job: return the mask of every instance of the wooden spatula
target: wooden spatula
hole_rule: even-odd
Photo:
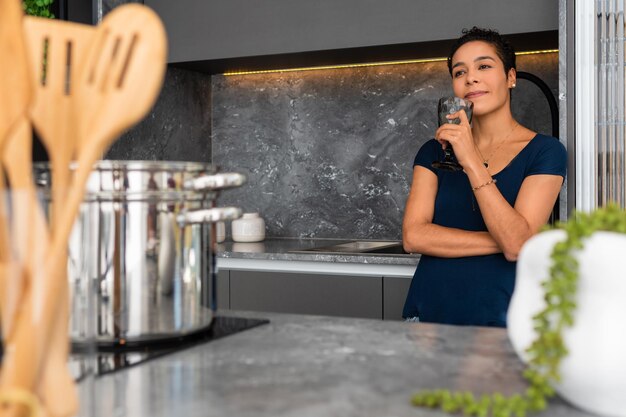
[[[77,105],[81,113],[76,126],[79,138],[77,157],[78,166],[73,178],[71,190],[60,224],[54,225],[58,233],[54,233],[52,252],[59,251],[59,247],[67,241],[73,222],[83,197],[86,182],[94,164],[122,132],[141,120],[153,105],[161,87],[166,67],[166,35],[162,23],[152,10],[139,4],[126,4],[115,9],[104,19],[99,28],[88,58],[79,71],[80,82],[75,91]]]
[[[70,162],[73,158],[77,141],[73,121],[79,115],[73,101],[75,96],[74,92],[78,80],[77,73],[81,59],[85,59],[95,31],[95,27],[76,23],[31,17],[24,17],[24,29],[28,47],[30,60],[33,64],[32,83],[35,89],[31,106],[29,108],[29,116],[48,153],[52,170],[52,197],[53,202],[52,233],[54,233],[54,225],[58,220],[68,189],[70,174]]]
[[[29,114],[34,126],[47,150],[51,162],[52,182],[52,207],[51,224],[58,222],[68,190],[70,178],[70,162],[74,156],[77,142],[74,124],[80,114],[74,102],[75,96],[74,91],[78,82],[77,74],[81,59],[85,59],[96,30],[93,26],[41,18],[25,17],[24,28],[31,62],[33,62],[32,83],[35,87]],[[67,363],[69,352],[69,290],[66,280],[57,300],[61,309],[53,326],[52,337],[47,349],[45,367],[38,389],[47,411],[51,417],[61,417],[74,415],[78,408],[78,401],[73,380],[67,369]],[[60,274],[67,275],[67,263],[61,266]],[[66,252],[58,256],[66,257]]]

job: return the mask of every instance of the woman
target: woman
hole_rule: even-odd
[[[447,59],[454,95],[473,101],[473,118],[471,126],[463,110],[448,117],[462,119],[460,124],[444,124],[436,131],[435,138],[422,145],[415,158],[413,180],[403,219],[403,244],[406,251],[422,254],[405,303],[403,315],[407,320],[466,325],[506,327],[506,312],[514,288],[516,261],[521,246],[547,222],[565,177],[567,160],[565,149],[557,139],[534,132],[519,124],[511,113],[511,92],[516,82],[515,53],[497,32],[474,27],[458,39]],[[455,172],[434,169],[430,164],[443,158],[443,149],[450,145],[464,170]]]

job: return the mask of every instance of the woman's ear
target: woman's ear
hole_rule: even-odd
[[[512,68],[508,71],[507,78],[508,88],[510,89],[516,87],[516,70],[513,68]]]

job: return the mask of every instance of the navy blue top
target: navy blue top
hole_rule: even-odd
[[[514,288],[516,263],[507,261],[503,253],[493,255],[444,258],[422,255],[412,280],[403,311],[403,317],[419,317],[419,321],[464,325],[474,325],[506,327],[506,311]],[[434,138],[424,144],[417,153],[414,163],[429,169],[437,175],[438,185],[432,224],[472,231],[488,231],[474,196],[467,175],[462,171],[455,172],[440,170],[431,167],[432,162],[443,159],[443,152],[440,144]],[[514,206],[521,184],[527,176],[542,174],[560,175],[565,179],[567,160],[565,148],[556,138],[537,134],[513,159],[505,168],[493,176],[500,192],[510,205]]]

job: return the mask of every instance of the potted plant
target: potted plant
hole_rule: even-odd
[[[23,0],[23,5],[25,13],[29,15],[41,17],[51,18],[55,18],[54,14],[51,12],[50,8],[54,1],[55,0]]]
[[[427,391],[416,394],[412,400],[415,405],[441,408],[451,412],[462,411],[467,415],[503,417],[524,416],[528,412],[544,410],[548,399],[558,392],[560,396],[581,409],[604,416],[626,417],[626,265],[626,212],[614,204],[588,213],[576,212],[569,221],[557,224],[554,229],[538,234],[527,242],[519,255],[515,289],[508,312],[508,334],[516,353],[528,366],[524,374],[530,385],[525,393],[504,398],[499,392],[476,399],[471,393],[451,393],[445,390]]]

